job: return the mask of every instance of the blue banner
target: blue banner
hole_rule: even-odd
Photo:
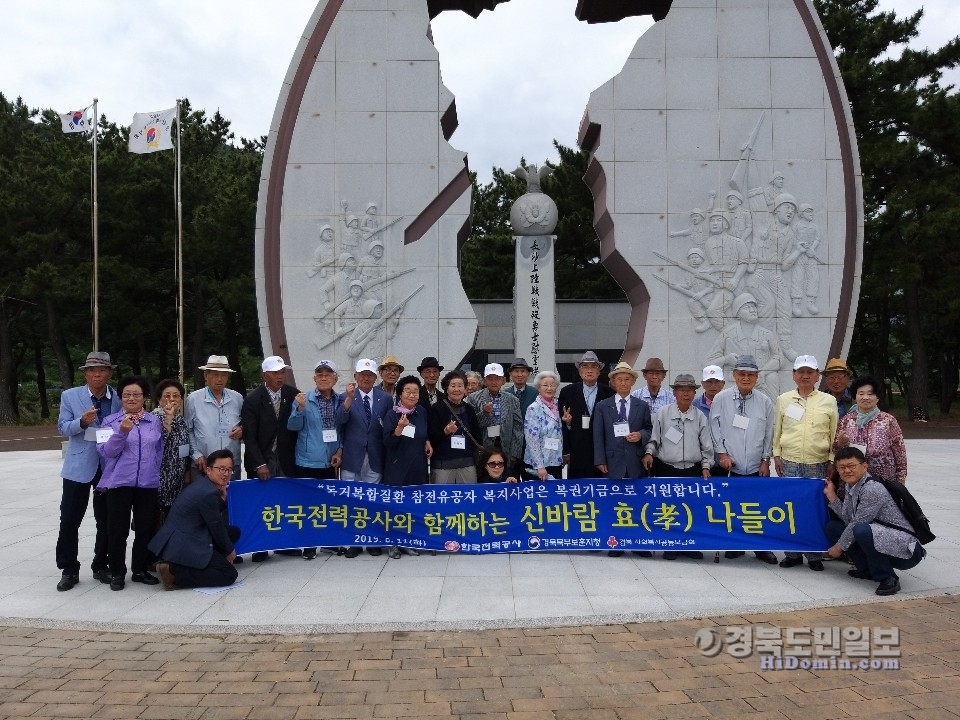
[[[475,554],[548,550],[731,550],[824,551],[831,545],[823,530],[828,518],[822,480],[802,478],[723,478],[705,480],[694,478],[666,478],[612,481],[606,479],[466,485],[430,485],[394,487],[356,482],[281,478],[230,482],[228,490],[229,523],[242,528],[237,553],[317,546],[392,546]]]

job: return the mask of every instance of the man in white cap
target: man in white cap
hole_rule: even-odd
[[[79,582],[79,529],[86,512],[91,488],[96,488],[102,474],[101,460],[97,450],[97,432],[104,418],[120,410],[121,404],[118,395],[109,385],[113,367],[108,353],[95,351],[88,354],[84,365],[79,368],[84,373],[85,385],[65,390],[61,395],[58,425],[59,433],[69,440],[61,472],[63,484],[60,511],[60,525],[56,548],[56,564],[63,574],[57,586],[57,591],[68,591]],[[107,553],[107,511],[105,495],[95,492],[93,502],[96,532],[92,569],[94,578],[104,583],[110,583]]]
[[[231,374],[235,372],[230,366],[226,356],[211,355],[205,364],[198,368],[204,371],[205,387],[194,391],[187,396],[184,408],[184,417],[189,434],[193,460],[192,475],[195,481],[205,478],[205,458],[215,450],[227,449],[234,457],[234,480],[240,477],[240,448],[243,431],[241,424],[241,410],[244,397],[239,393],[226,387]]]
[[[271,356],[264,359],[261,365],[263,384],[250,392],[243,400],[241,410],[241,422],[244,444],[244,465],[248,478],[266,480],[272,477],[296,477],[294,450],[297,434],[287,429],[287,424],[298,389],[286,384],[288,366],[280,356]],[[253,562],[259,562],[268,558],[268,552],[255,552],[252,556]],[[300,554],[298,550],[281,552],[289,554]]]
[[[827,478],[833,474],[833,444],[839,420],[836,401],[833,396],[815,389],[820,377],[818,361],[813,355],[800,355],[795,360],[793,374],[796,389],[781,394],[777,399],[774,420],[773,451],[777,476],[786,477]],[[779,565],[785,568],[803,564],[802,553],[788,552]],[[823,571],[821,553],[806,553],[810,570]]]
[[[592,419],[596,404],[605,399],[613,396],[614,390],[598,381],[603,366],[595,352],[587,350],[576,365],[581,381],[566,386],[559,393],[558,403],[563,421],[563,453],[569,479],[593,478],[599,476],[594,457],[594,445]]]
[[[241,422],[245,449],[244,466],[248,477],[266,480],[271,477],[296,477],[294,452],[297,434],[286,429],[293,402],[299,391],[286,383],[288,366],[281,356],[266,357],[261,365],[263,383],[244,398],[241,411]]]
[[[693,403],[708,419],[710,416],[711,406],[716,395],[724,388],[725,382],[723,370],[719,365],[709,365],[703,368],[702,377],[702,383],[703,391],[700,395],[696,397]]]
[[[356,363],[353,383],[349,383],[341,398],[343,402],[336,412],[335,422],[341,434],[342,452],[340,475],[341,479],[372,483],[379,483],[383,475],[384,451],[382,417],[393,405],[392,396],[374,386],[377,379],[378,365],[372,359],[362,358]],[[352,547],[345,551],[346,557],[357,557],[360,548]],[[381,548],[368,548],[370,555],[381,555]]]
[[[754,476],[769,477],[774,419],[774,405],[767,395],[755,389],[759,379],[759,368],[754,356],[745,354],[737,357],[734,362],[733,375],[736,386],[721,391],[714,397],[710,414],[710,427],[719,473],[732,476]],[[777,557],[770,551],[755,551],[755,557],[771,565],[777,563]],[[726,551],[725,558],[732,559],[744,555],[744,551]]]
[[[488,447],[499,447],[505,455],[509,468],[513,468],[521,454],[523,439],[523,421],[521,417],[519,400],[514,396],[501,391],[506,381],[503,365],[497,363],[488,363],[484,369],[484,387],[468,395],[466,400],[474,408],[481,431],[483,446]]]

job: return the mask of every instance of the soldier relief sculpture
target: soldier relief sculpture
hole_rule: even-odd
[[[414,268],[386,270],[386,233],[404,218],[398,217],[386,223],[381,220],[376,202],[368,202],[362,217],[349,212],[349,203],[345,199],[341,203],[341,216],[337,220],[321,219],[318,244],[313,256],[313,265],[305,272],[308,278],[319,280],[316,322],[319,326],[315,349],[330,354],[337,349],[354,361],[361,356],[380,357],[386,354],[387,340],[392,339],[398,330],[401,316],[409,300],[423,289],[423,284],[417,285],[397,303],[388,306],[388,290],[393,280],[414,271]],[[337,234],[331,222],[336,222]]]
[[[813,206],[799,201],[785,189],[785,175],[776,168],[765,184],[757,183],[758,171],[752,157],[753,145],[766,115],[762,112],[749,140],[742,146],[740,159],[724,190],[709,190],[707,209],[692,208],[690,227],[669,233],[672,238],[687,238],[692,242],[683,261],[654,252],[662,260],[678,270],[669,277],[653,276],[685,297],[697,333],[712,333],[716,336],[704,362],[731,369],[737,353],[754,354],[762,371],[758,387],[772,397],[780,393],[778,371],[790,368],[799,353],[793,346],[793,319],[817,316],[821,279],[826,263],[816,254],[821,241]]]

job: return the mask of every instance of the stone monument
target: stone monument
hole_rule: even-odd
[[[594,193],[602,261],[626,292],[634,307],[623,358],[634,364],[641,353],[662,357],[671,371],[694,371],[709,363],[730,368],[736,353],[752,353],[761,365],[762,389],[772,395],[792,387],[791,370],[796,355],[845,356],[856,312],[863,236],[862,194],[854,130],[839,72],[817,14],[808,0],[674,0],[667,16],[641,36],[620,74],[592,93],[581,129],[581,146],[592,154],[586,178]]]
[[[635,364],[641,352],[663,358],[672,372],[694,371],[711,362],[728,366],[736,352],[750,352],[763,361],[763,388],[772,395],[788,386],[794,355],[845,356],[856,312],[863,236],[862,194],[854,131],[837,65],[811,0],[580,0],[576,17],[591,23],[650,13],[659,21],[640,38],[620,73],[592,93],[581,127],[580,144],[592,155],[585,180],[593,191],[602,263],[624,290],[633,308],[622,359]],[[301,378],[308,376],[317,357],[334,359],[345,382],[356,359],[393,354],[410,361],[431,354],[452,367],[472,349],[478,325],[459,278],[457,252],[469,235],[470,183],[464,153],[448,144],[457,124],[455,101],[441,81],[438,55],[430,39],[430,16],[445,10],[463,10],[475,16],[502,0],[320,0],[295,54],[281,92],[265,152],[257,225],[255,274],[264,351],[287,357]],[[523,168],[532,190],[514,210],[518,276],[554,289],[541,268],[553,255],[549,210],[534,191],[542,171]],[[555,338],[553,307],[532,318],[533,284],[517,289],[516,350],[546,368],[544,335]]]
[[[469,233],[470,185],[464,154],[447,142],[457,125],[454,98],[441,81],[438,54],[431,41],[427,0],[321,0],[308,24],[284,82],[268,138],[258,210],[255,277],[264,350],[287,357],[301,386],[308,383],[317,358],[332,359],[340,370],[340,386],[351,379],[357,359],[397,355],[409,366],[424,355],[436,355],[446,366],[454,366],[472,350],[478,324],[459,277],[457,252]]]
[[[527,192],[515,201],[511,209],[510,219],[516,245],[515,256],[514,320],[515,357],[526,357],[535,371],[556,369],[555,350],[556,345],[554,247],[556,236],[552,235],[558,221],[557,205],[541,188],[541,181],[554,171],[548,166],[519,166],[512,174],[527,182]]]

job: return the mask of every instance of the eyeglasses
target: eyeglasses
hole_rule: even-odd
[[[488,467],[499,468],[505,467],[505,463],[502,461],[490,461],[486,463],[487,468]]]
[[[143,393],[123,393],[121,396],[122,399],[133,399],[145,397]]]
[[[235,469],[231,466],[232,467],[217,466],[213,466],[209,469],[224,474],[232,474]]]

